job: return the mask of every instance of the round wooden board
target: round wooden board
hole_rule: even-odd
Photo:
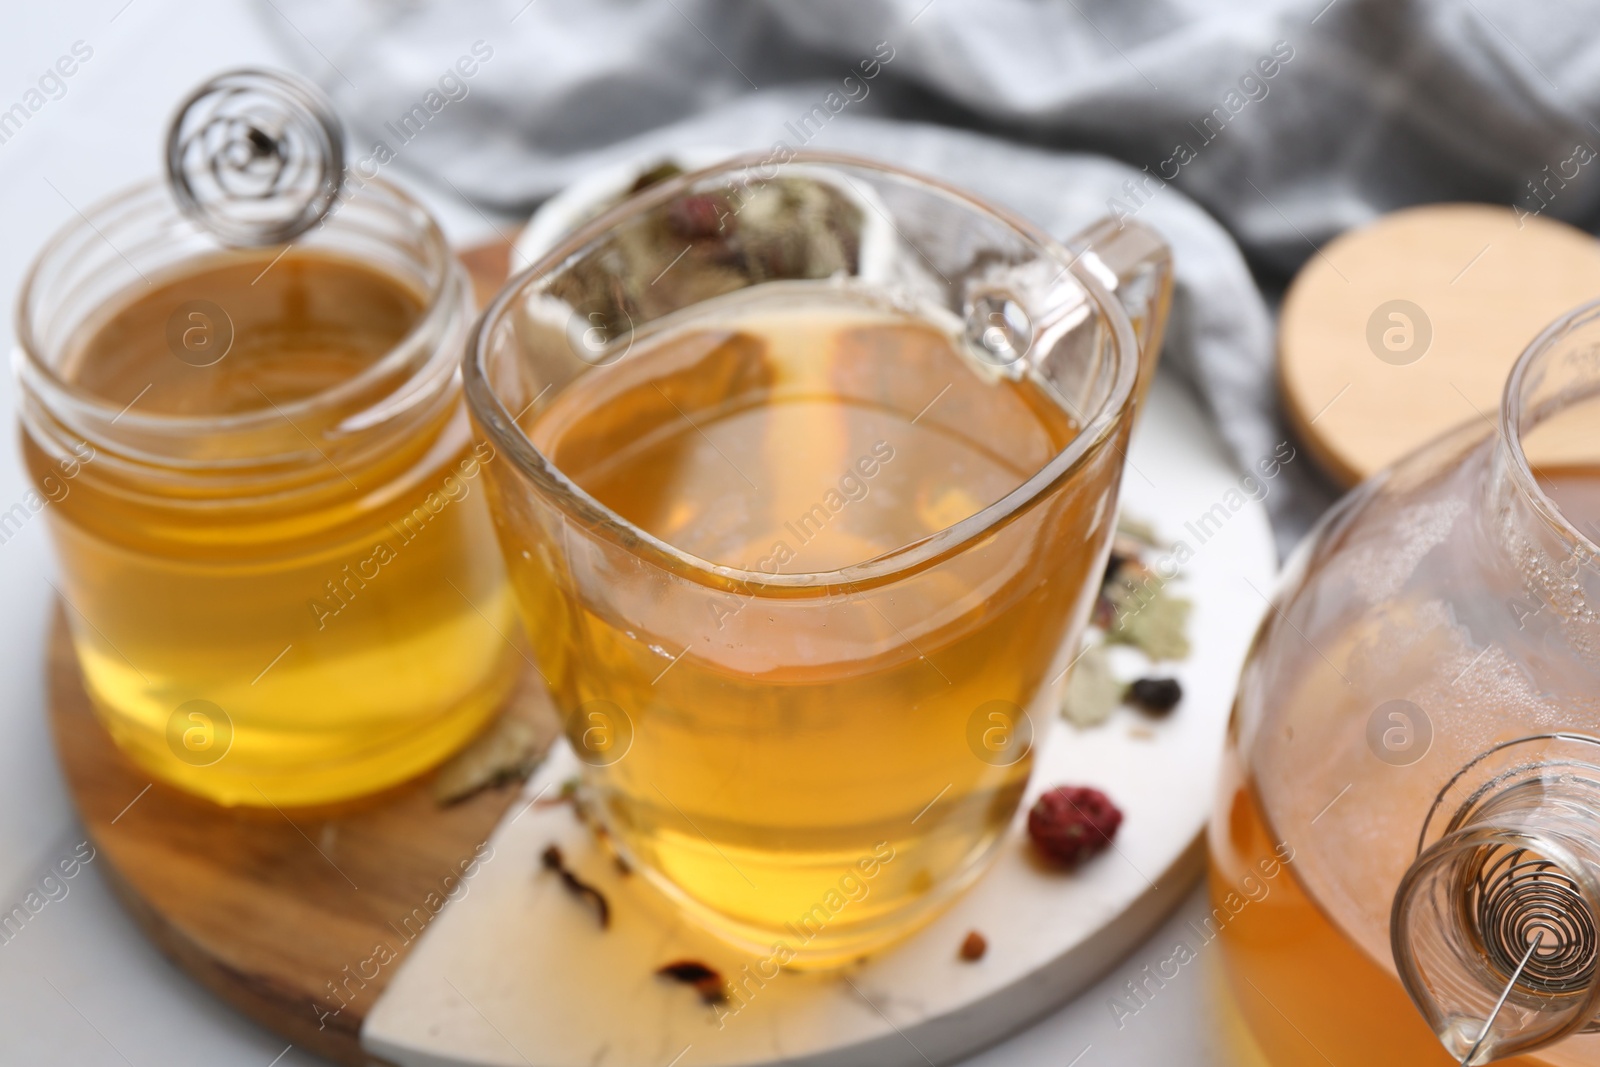
[[[398,959],[377,968],[376,977],[350,980],[350,973],[367,969],[377,943],[397,945],[403,957],[412,942],[397,927],[433,894],[444,898],[461,865],[485,841],[519,791],[511,787],[488,790],[451,807],[440,807],[432,795],[432,774],[372,797],[335,807],[280,810],[219,807],[156,782],[121,754],[97,718],[85,692],[63,612],[57,611],[49,645],[49,710],[58,754],[81,820],[101,855],[109,883],[143,930],[166,955],[216,995],[295,1044],[341,1064],[363,1065],[376,1062],[358,1043],[367,1012],[398,969]],[[482,306],[506,275],[510,244],[498,243],[462,252]],[[556,714],[529,669],[512,701],[534,714],[548,737],[557,732]],[[338,1015],[323,1015],[339,1003],[328,994],[330,981],[354,993]]]
[[[431,894],[442,899],[519,792],[515,787],[492,789],[445,808],[433,798],[430,775],[358,802],[323,808],[223,808],[156,782],[122,755],[96,717],[82,682],[63,611],[58,610],[50,639],[49,692],[53,734],[65,777],[86,830],[105,861],[107,881],[146,934],[178,966],[237,1009],[303,1048],[345,1065],[374,1063],[358,1042],[365,1015],[399,968],[398,959],[376,969],[376,975],[342,987],[355,994],[337,1016],[328,983],[344,985],[352,972],[367,971],[376,944],[397,945],[402,959],[414,940],[399,928]],[[546,700],[530,670],[514,700]],[[557,729],[553,710],[545,704],[551,736]]]
[[[1477,204],[1439,204],[1399,210],[1327,244],[1298,274],[1285,297],[1279,331],[1280,383],[1288,419],[1319,464],[1339,483],[1352,486],[1450,428],[1472,418],[1494,418],[1507,373],[1528,343],[1551,321],[1574,306],[1600,297],[1600,241],[1566,224],[1503,207]]]

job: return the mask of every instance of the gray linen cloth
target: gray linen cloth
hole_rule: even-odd
[[[767,149],[777,143],[871,155],[938,176],[1013,208],[1064,239],[1105,213],[1129,213],[1160,230],[1175,248],[1178,289],[1163,360],[1197,391],[1242,466],[1251,466],[1288,436],[1277,411],[1269,305],[1291,273],[1333,235],[1386,211],[1426,199],[1510,202],[1582,225],[1594,222],[1600,166],[1536,194],[1532,184],[1600,134],[1600,1],[1534,5],[1514,0],[465,0],[261,0],[260,17],[304,70],[328,89],[352,128],[353,161],[426,174],[485,207],[522,213],[576,177],[611,161],[691,146]],[[1267,498],[1282,549],[1294,543],[1335,494],[1306,460],[1288,465]]]

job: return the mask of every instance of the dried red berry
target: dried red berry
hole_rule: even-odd
[[[735,220],[724,197],[713,194],[699,194],[681,197],[669,204],[666,211],[668,227],[679,237],[690,240],[696,240],[732,232]]]
[[[1028,814],[1028,833],[1035,846],[1049,859],[1067,868],[1074,868],[1109,847],[1123,819],[1122,813],[1102,791],[1087,787],[1060,786],[1043,793]]]
[[[1140,678],[1129,685],[1126,699],[1136,707],[1148,714],[1159,717],[1170,713],[1182,699],[1182,686],[1175,678]]]
[[[980,959],[985,955],[987,948],[987,942],[983,935],[974,929],[968,933],[962,943],[959,950],[959,958],[968,962],[974,962]]]

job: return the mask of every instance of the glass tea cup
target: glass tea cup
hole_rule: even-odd
[[[910,933],[978,877],[1016,813],[1045,727],[1104,570],[1129,426],[1153,367],[1170,291],[1170,256],[1161,241],[1140,225],[1103,222],[1068,247],[950,187],[872,161],[806,153],[787,160],[739,158],[649,189],[587,225],[506,287],[480,320],[466,354],[468,409],[504,460],[486,471],[491,510],[536,659],[563,716],[600,820],[626,860],[690,914],[722,937],[784,965],[822,967],[843,963]]]

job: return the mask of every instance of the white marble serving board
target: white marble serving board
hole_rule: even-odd
[[[1043,747],[1030,792],[994,867],[944,915],[906,942],[844,972],[827,975],[781,974],[764,985],[736,1015],[721,1019],[689,989],[653,976],[658,966],[678,958],[702,959],[733,978],[752,960],[686,923],[637,876],[621,877],[567,808],[516,804],[491,839],[493,855],[421,938],[366,1019],[361,1041],[373,1055],[403,1067],[749,1067],[772,1064],[892,1067],[948,1063],[1001,1037],[1074,995],[1137,943],[1189,889],[1202,867],[1200,838],[1213,801],[1217,764],[1239,667],[1265,602],[1277,565],[1264,507],[1238,493],[1240,478],[1191,398],[1178,384],[1158,377],[1131,446],[1123,508],[1192,550],[1177,589],[1194,601],[1191,658],[1163,669],[1183,681],[1185,701],[1169,719],[1154,722],[1124,707],[1102,726],[1084,730],[1056,721]],[[1047,870],[1031,862],[1023,830],[1026,809],[1041,790],[1065,782],[1102,787],[1126,813],[1114,848],[1071,875]],[[539,853],[552,841],[561,845],[571,864],[603,889],[613,903],[613,926],[604,933],[552,877],[540,873]],[[563,746],[528,786],[529,801],[571,775],[577,763]],[[989,951],[977,964],[959,961],[956,949],[970,929],[984,934]],[[1196,531],[1206,514],[1225,515],[1202,543]]]

